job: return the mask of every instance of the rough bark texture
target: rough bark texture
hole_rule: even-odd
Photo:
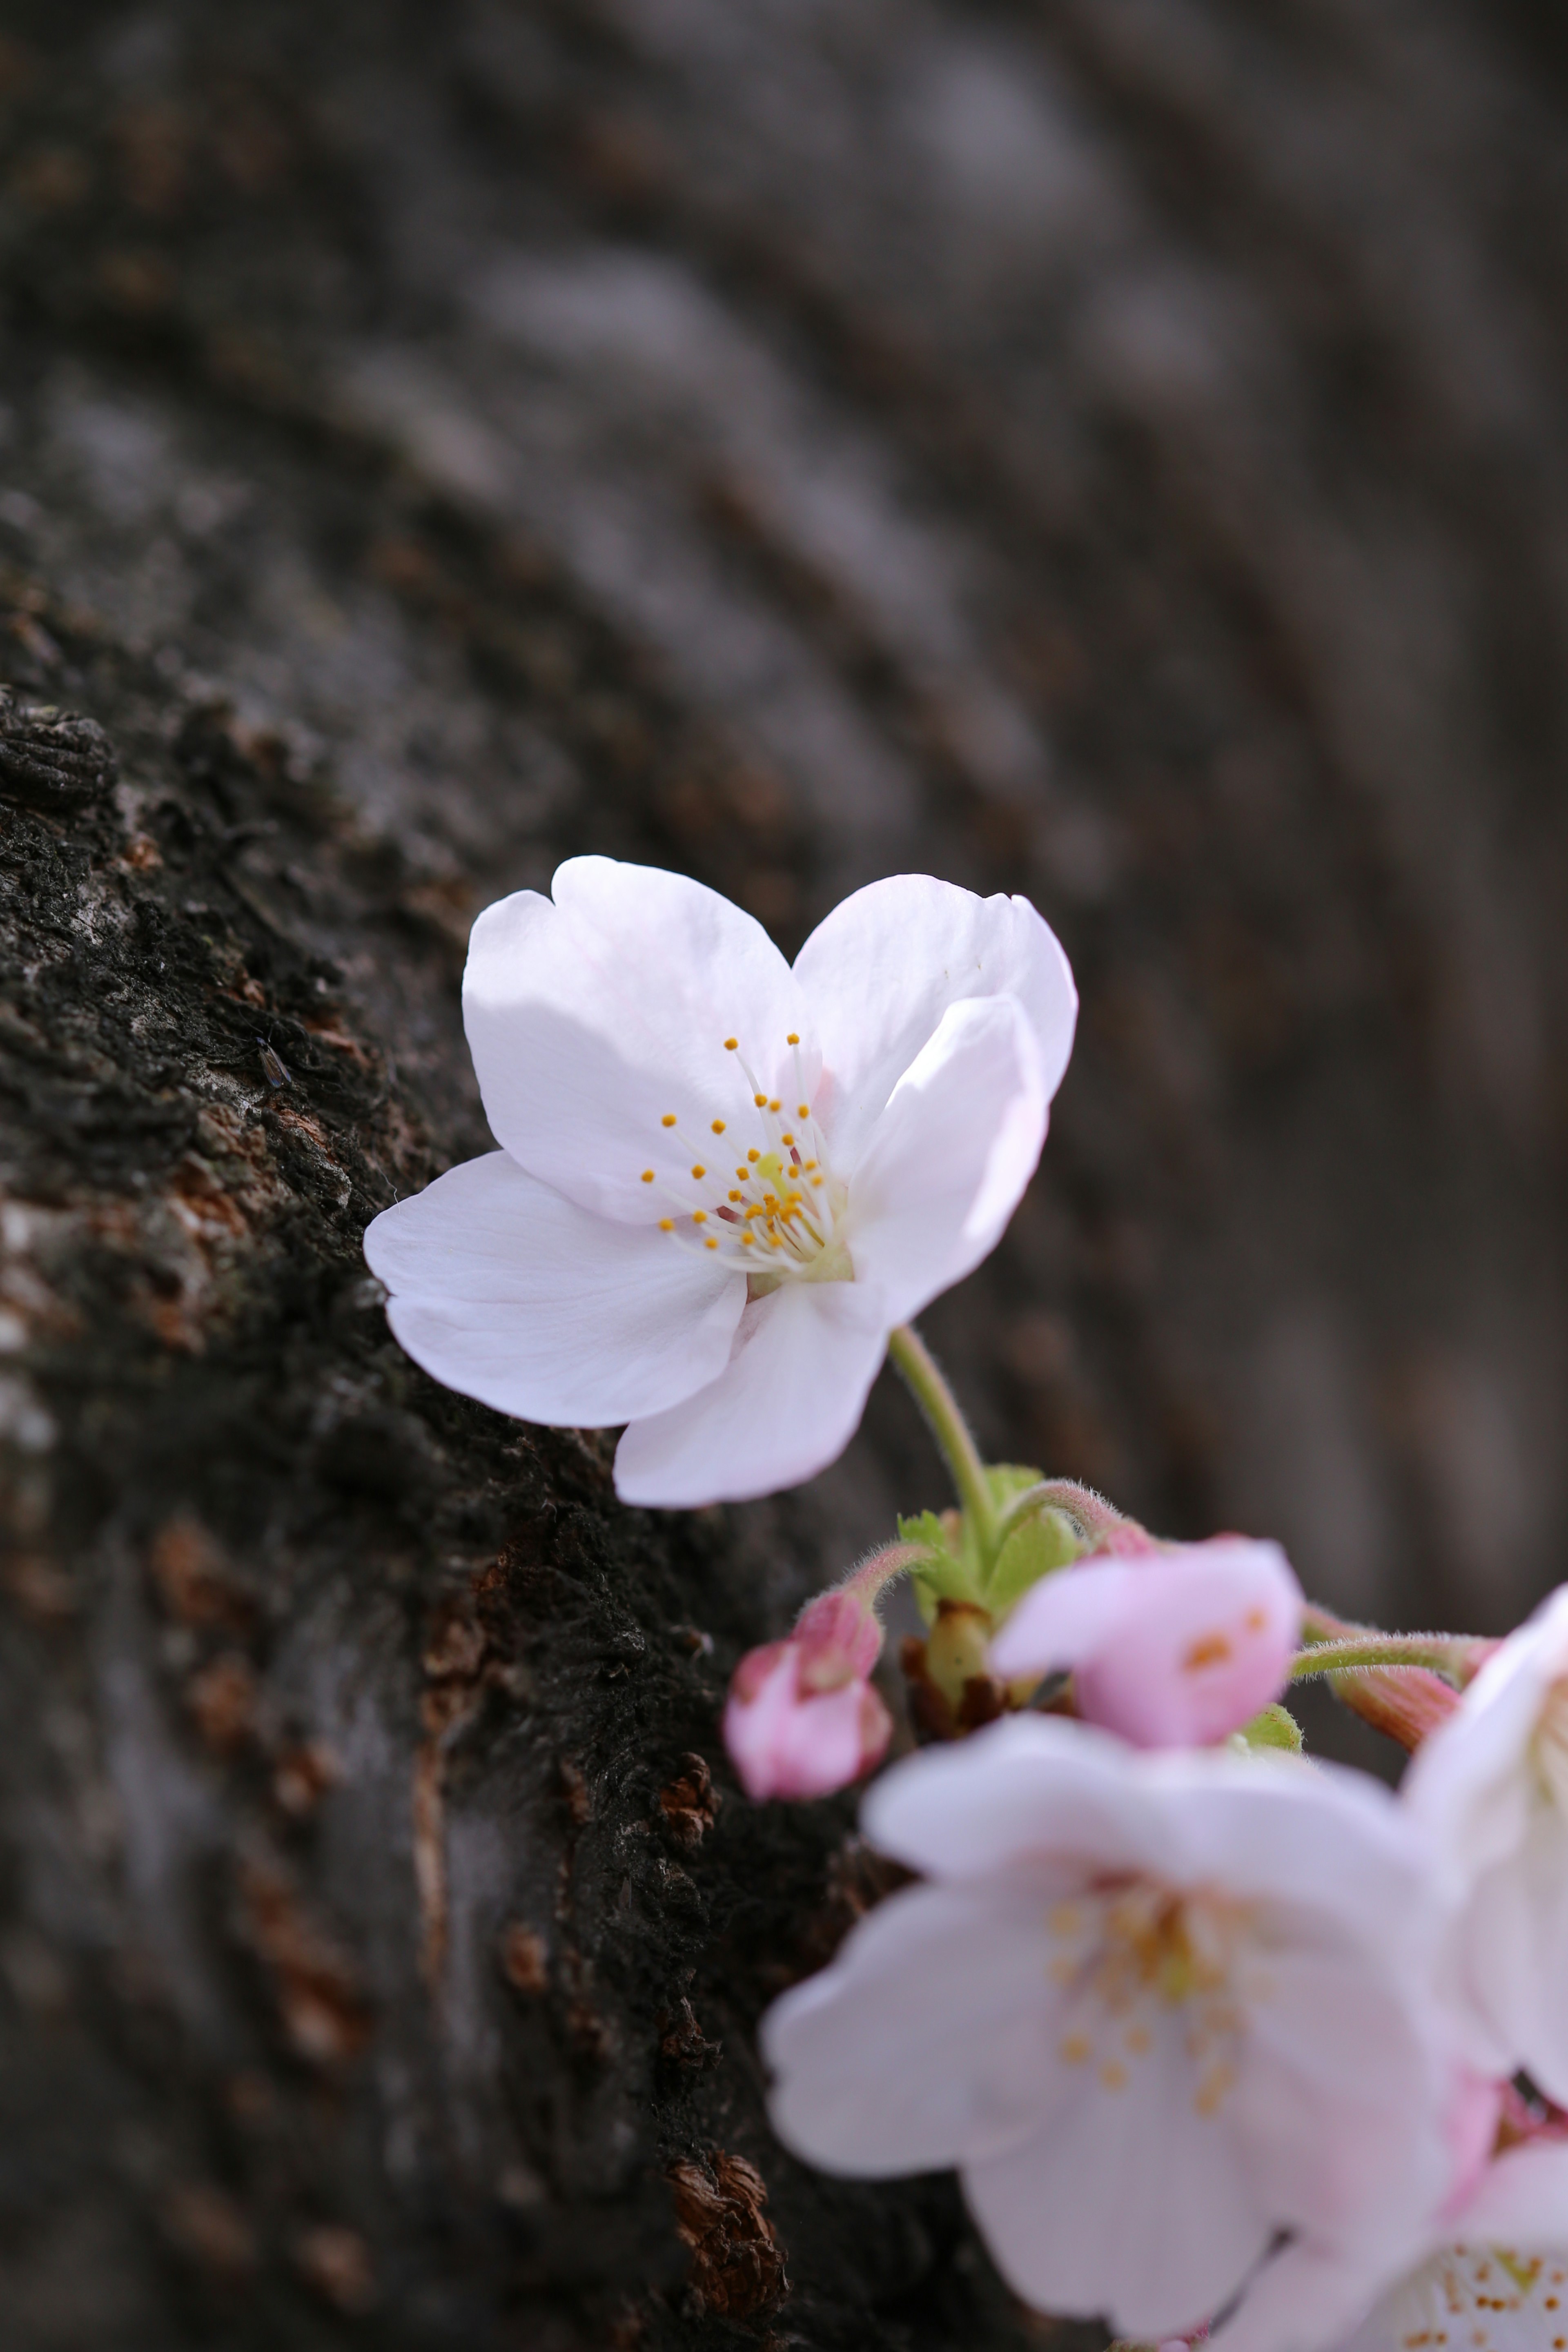
[[[456,1007],[472,910],[585,847],[680,866],[742,898],[791,946],[847,886],[907,866],[1031,894],[1068,940],[1087,1014],[1041,1176],[996,1259],[930,1321],[993,1453],[1092,1479],[1163,1528],[1278,1531],[1331,1602],[1494,1628],[1552,1577],[1562,1551],[1565,696],[1568,692],[1568,63],[1554,10],[1471,0],[583,0],[11,5],[0,41],[0,1441],[6,1457],[0,1647],[0,2301],[6,2347],[922,2347],[1041,2341],[996,2282],[947,2181],[836,2187],[794,2166],[768,2139],[751,2030],[769,1994],[820,1958],[879,1886],[842,1808],[752,1810],[726,1779],[715,1724],[729,1666],[904,1507],[945,1499],[909,1404],[885,1382],[847,1460],[797,1498],[686,1519],[620,1511],[604,1437],[527,1430],[433,1388],[390,1343],[358,1238],[374,1210],[486,1142]]]

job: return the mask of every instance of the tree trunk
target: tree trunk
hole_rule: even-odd
[[[7,2347],[1008,2347],[1044,2339],[995,2280],[949,2181],[833,2184],[789,2160],[767,2133],[754,2020],[880,1890],[847,1804],[752,1808],[726,1775],[717,1716],[733,1661],[907,1509],[946,1500],[910,1405],[886,1379],[846,1460],[795,1497],[694,1517],[621,1510],[605,1435],[528,1429],[435,1388],[392,1343],[359,1244],[371,1213],[486,1144],[457,990],[472,912],[588,848],[683,867],[750,905],[791,950],[846,888],[900,867],[1030,895],[1074,956],[1086,1017],[1041,1173],[996,1257],[929,1320],[992,1454],[1090,1479],[1163,1529],[1278,1532],[1325,1601],[1493,1631],[1552,1580],[1563,1543],[1563,815],[1568,622],[1567,62],[1555,12],[1491,0],[500,0],[58,7],[12,0],[0,46],[0,1416],[5,1555],[0,1604],[0,2303]]]

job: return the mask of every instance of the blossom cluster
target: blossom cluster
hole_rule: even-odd
[[[952,1469],[958,1507],[917,1517],[734,1671],[722,1730],[739,1780],[753,1800],[828,1798],[906,1748],[870,1786],[861,1816],[868,1841],[914,1876],[858,1924],[831,1964],[777,2000],[762,2025],[774,2129],[787,2148],[831,2174],[876,2177],[952,2166],[1000,2272],[1022,2298],[1052,2315],[1097,2317],[1138,2344],[1282,2352],[1568,2352],[1568,1587],[1504,1643],[1349,1626],[1307,1601],[1278,1545],[1233,1535],[1165,1542],[1071,1480],[982,1461],[953,1395],[909,1319],[994,1246],[1037,1167],[1078,1009],[1067,958],[1031,906],[909,876],[872,885],[830,913],[790,966],[752,919],[686,878],[588,856],[479,917],[465,976],[465,1020],[497,1150],[378,1217],[365,1241],[397,1339],[433,1376],[500,1410],[551,1423],[622,1424],[615,1479],[625,1502],[677,1507],[762,1495],[812,1475],[848,1442],[884,1354],[891,1352]],[[1400,1789],[1307,1756],[1286,1698],[1312,1675],[1413,1754]],[[910,1734],[894,1723],[881,1610],[905,1579],[924,1624],[900,1649]]]

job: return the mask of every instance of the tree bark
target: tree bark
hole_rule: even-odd
[[[604,1434],[533,1431],[435,1388],[391,1342],[359,1237],[374,1211],[488,1144],[458,1016],[463,941],[477,907],[588,848],[680,866],[742,899],[792,949],[846,888],[900,867],[1029,894],[1069,946],[1086,1018],[1040,1175],[1001,1251],[929,1323],[992,1454],[1089,1479],[1162,1530],[1278,1532],[1329,1604],[1495,1631],[1552,1580],[1563,1541],[1563,813],[1568,581],[1564,47],[1547,9],[1354,0],[878,0],[822,11],[734,0],[79,5],[13,0],[0,45],[0,1413],[5,1554],[0,1601],[0,2311],[17,2347],[928,2347],[1045,2341],[995,2279],[950,2181],[829,2183],[772,2143],[752,2030],[768,1998],[820,1960],[882,1885],[849,1805],[752,1808],[726,1774],[717,1717],[733,1661],[908,1509],[946,1500],[910,1405],[886,1378],[846,1461],[796,1497],[690,1517],[621,1510]]]

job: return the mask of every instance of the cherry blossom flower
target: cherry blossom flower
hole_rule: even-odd
[[[970,2208],[1005,2277],[1026,2300],[1058,2315],[1097,2316],[1140,2341],[1187,2335],[1218,2315],[1218,2352],[1301,2352],[1334,2340],[1418,2254],[1454,2173],[1443,2126],[1457,2070],[1428,1971],[1441,1920],[1437,1880],[1415,1822],[1368,1775],[1228,1751],[1142,1754],[1081,1723],[1019,1717],[899,1764],[872,1786],[862,1812],[869,1841],[928,1879],[893,1895],[857,1926],[831,1968],[784,1996],[763,2023],[775,2129],[795,2153],[831,2171],[870,2178],[957,2164]]]
[[[561,866],[549,898],[523,890],[484,910],[474,926],[463,990],[467,1033],[498,1151],[457,1168],[372,1223],[365,1255],[390,1292],[389,1320],[403,1347],[438,1381],[522,1419],[569,1425],[625,1423],[616,1482],[625,1500],[674,1507],[760,1495],[807,1477],[835,1457],[853,1433],[892,1330],[968,1272],[994,1246],[1037,1163],[1073,1037],[1077,997],[1060,945],[1029,904],[905,875],[862,888],[823,920],[791,967],[754,919],[689,877],[590,856]]]
[[[743,1785],[752,1799],[824,1796],[848,1785],[881,1759],[892,1733],[891,1717],[868,1679],[881,1648],[881,1629],[872,1610],[856,1593],[834,1590],[809,1604],[790,1638],[747,1653],[735,1672],[724,1716],[724,1739]]]
[[[1341,2347],[1341,2352],[1568,2352],[1568,2146],[1560,2138],[1541,2137],[1506,2150],[1486,2169],[1478,2187],[1449,2219],[1449,2235],[1384,2296]]]
[[[1479,2032],[1476,2057],[1502,2074],[1524,2067],[1553,2101],[1568,2105],[1568,1587],[1562,1587],[1490,1656],[1451,1715],[1417,1748],[1403,1793],[1466,1890],[1452,1948],[1458,1991]]]
[[[1279,1546],[1226,1536],[1193,1546],[1106,1550],[1045,1578],[1027,1591],[991,1646],[993,1670],[1005,1680],[1071,1667],[1079,1715],[1142,1747],[1203,1745],[1218,1740],[1249,1722],[1283,1688],[1300,1633],[1303,1595]]]

